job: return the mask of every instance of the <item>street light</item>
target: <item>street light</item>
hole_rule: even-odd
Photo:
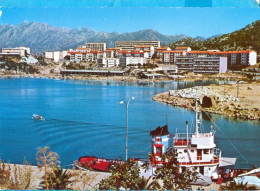
[[[128,144],[128,108],[130,101],[130,100],[134,100],[135,98],[136,97],[131,97],[127,102],[125,101],[120,101],[120,104],[125,104],[126,106],[126,149],[125,147],[126,151],[126,160],[127,162],[127,158]]]

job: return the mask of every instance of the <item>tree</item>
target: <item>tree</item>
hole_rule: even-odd
[[[221,186],[221,189],[224,190],[255,190],[258,189],[254,186],[252,186],[248,187],[247,185],[247,181],[244,185],[241,181],[241,184],[240,182],[236,183],[235,181],[233,182],[228,183],[230,184],[226,184],[226,186]]]
[[[15,165],[6,164],[0,160],[0,187],[1,189],[14,190],[24,190],[31,189],[31,188],[32,168],[27,163],[22,167]]]
[[[57,166],[60,163],[58,154],[55,152],[50,151],[50,149],[51,148],[47,147],[42,148],[41,147],[37,148],[38,151],[36,155],[36,158],[38,166],[44,166],[44,178],[47,191],[50,187],[48,179],[49,174],[53,167]]]
[[[46,184],[46,179],[41,182],[40,185],[42,188],[43,189],[61,190],[69,189],[68,188],[69,184],[70,184],[73,182],[69,180],[71,178],[71,174],[66,170],[64,171],[61,167],[57,166],[53,166],[52,169],[52,171],[47,172],[47,177],[46,175],[47,181],[47,183]],[[47,187],[48,185],[48,189]]]
[[[137,162],[135,162],[131,159],[127,159],[129,160],[123,164],[115,164],[111,166],[111,171],[112,175],[101,181],[99,185],[98,189],[103,190],[117,190],[121,189],[140,190],[157,190],[161,189],[168,190],[189,189],[192,182],[197,181],[197,172],[189,171],[191,170],[186,170],[181,173],[179,171],[180,167],[177,160],[177,155],[174,149],[168,149],[166,153],[162,157],[163,163],[157,166],[154,175],[148,178],[140,177],[140,168]],[[141,168],[146,168],[144,164]],[[160,186],[159,181],[162,182]],[[152,164],[154,162],[151,160]]]
[[[126,163],[120,164],[114,164],[112,165],[110,170],[112,174],[112,175],[103,180],[99,183],[98,188],[100,190],[112,190],[127,189],[134,190],[155,189],[160,189],[160,184],[156,181],[151,181],[150,183],[151,177],[147,179],[143,177],[140,177],[139,172],[140,174],[140,169],[137,163],[132,160],[133,159],[128,159]]]
[[[162,160],[163,164],[160,166],[158,166],[156,170],[154,175],[155,179],[159,179],[163,181],[163,184],[162,189],[167,190],[179,190],[189,189],[192,182],[196,181],[198,172],[194,172],[188,169],[187,169],[180,173],[179,171],[180,167],[177,160],[177,154],[175,150],[171,148],[172,149],[168,149],[166,153],[162,156]]]

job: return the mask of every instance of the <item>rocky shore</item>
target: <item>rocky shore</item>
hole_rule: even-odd
[[[193,110],[195,109],[195,98],[196,96],[200,104],[198,108],[202,111],[224,115],[231,117],[247,119],[256,120],[260,120],[260,99],[259,101],[260,93],[260,83],[255,83],[253,84],[243,84],[221,85],[214,85],[203,87],[197,87],[180,90],[170,90],[167,92],[161,93],[154,96],[152,100],[165,103]]]

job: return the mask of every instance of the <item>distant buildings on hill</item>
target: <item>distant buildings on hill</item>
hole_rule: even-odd
[[[14,48],[2,48],[2,52],[1,55],[17,55],[22,56],[20,57],[26,56],[30,54],[30,48],[28,47],[16,47]]]
[[[95,63],[100,67],[111,68],[109,67],[142,66],[148,64],[152,64],[156,63],[163,64],[167,66],[175,66],[178,71],[182,71],[198,73],[225,73],[229,69],[237,66],[240,67],[244,67],[256,64],[257,56],[256,52],[252,50],[234,51],[229,51],[209,50],[207,51],[193,50],[189,47],[176,47],[173,51],[168,47],[160,47],[160,41],[116,41],[116,47],[112,48],[107,48],[105,42],[89,42],[75,49],[70,49],[67,51],[61,51],[45,52],[44,56],[48,59],[51,59],[55,62],[63,61],[66,56],[70,61],[75,63],[86,62],[91,62]],[[17,47],[15,48],[3,48],[0,55],[4,56],[13,55],[25,56],[30,54],[30,48],[26,47]]]

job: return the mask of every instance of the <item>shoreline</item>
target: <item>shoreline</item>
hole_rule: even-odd
[[[260,96],[260,83],[254,83],[249,84],[245,84],[218,85],[202,86],[197,87],[205,90],[214,92],[211,95],[203,94],[199,96],[198,95],[200,104],[199,109],[201,111],[237,118],[253,120],[260,120],[260,100],[258,99]],[[187,88],[182,90],[175,90],[161,93],[156,95],[151,98],[155,101],[160,102],[174,106],[185,108],[189,109],[194,110],[195,106],[195,98],[184,97],[186,96],[177,93],[181,91],[183,92],[188,91],[195,91],[196,87],[191,88]],[[236,96],[236,92],[240,92],[238,99]],[[206,102],[202,103],[205,98]]]
[[[65,79],[78,80],[85,80],[106,81],[119,81],[140,82],[156,82],[177,81],[184,81],[193,82],[207,80],[218,80],[229,81],[234,82],[238,80],[243,81],[248,81],[247,77],[243,75],[232,73],[218,74],[212,75],[190,74],[187,75],[182,77],[170,78],[168,77],[152,79],[145,79],[137,78],[137,76],[108,76],[88,75],[90,76],[84,75],[77,75],[77,74],[66,76],[62,76],[62,74],[58,73],[49,73],[31,74],[19,73],[21,74],[0,73],[0,78],[4,79],[13,78],[41,78],[67,80]]]

